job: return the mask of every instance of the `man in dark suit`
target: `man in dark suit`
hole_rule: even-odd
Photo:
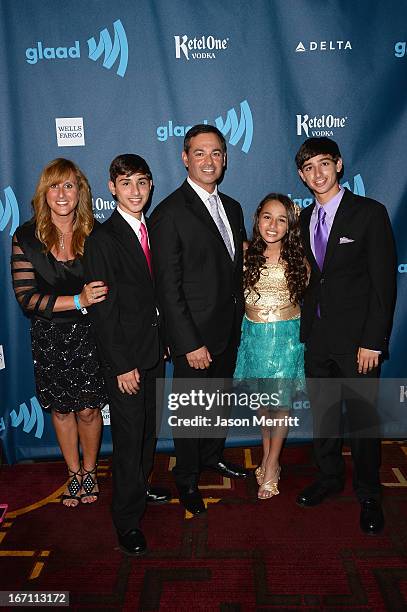
[[[112,514],[121,550],[129,555],[136,556],[144,553],[146,549],[145,538],[138,526],[147,502],[166,502],[171,497],[165,489],[154,489],[148,485],[148,478],[152,469],[156,438],[156,379],[164,375],[163,350],[159,329],[159,317],[156,303],[148,235],[143,210],[149,200],[153,177],[145,160],[137,155],[125,154],[117,157],[111,162],[109,188],[118,205],[109,219],[99,227],[86,242],[84,258],[87,279],[102,278],[109,289],[106,301],[90,307],[90,314],[104,371],[108,390],[113,448],[113,487]]]
[[[243,215],[239,203],[217,190],[217,183],[223,174],[226,162],[226,142],[220,131],[211,125],[200,124],[190,129],[185,136],[182,158],[188,173],[188,179],[155,209],[151,216],[151,241],[160,307],[164,312],[166,332],[173,362],[175,379],[231,378],[234,372],[241,322],[244,310],[242,274],[242,243],[245,238]],[[211,468],[228,477],[246,477],[248,472],[242,468],[223,461],[224,439],[180,438],[174,435],[176,465],[173,471],[181,502],[193,514],[205,513],[205,508],[198,486],[201,470]]]
[[[315,196],[315,204],[302,211],[300,219],[306,255],[311,267],[310,282],[304,298],[301,321],[301,341],[306,342],[305,367],[314,419],[314,452],[319,471],[318,479],[300,494],[296,502],[303,506],[313,506],[321,503],[323,499],[344,489],[345,469],[342,453],[342,400],[345,400],[354,470],[353,487],[361,505],[360,526],[364,532],[372,534],[382,531],[384,520],[381,507],[379,471],[381,459],[381,446],[378,417],[375,406],[380,361],[387,352],[395,300],[396,257],[392,231],[387,211],[383,205],[371,199],[355,195],[340,186],[338,180],[342,170],[342,159],[337,143],[327,138],[309,138],[300,148],[296,156],[296,163],[300,177]]]

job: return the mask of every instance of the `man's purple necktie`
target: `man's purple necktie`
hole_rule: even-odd
[[[318,217],[314,232],[314,239],[315,257],[319,267],[322,271],[325,256],[328,238],[328,228],[326,222],[326,212],[322,206],[318,208]]]

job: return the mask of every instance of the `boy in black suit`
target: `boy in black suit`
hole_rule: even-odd
[[[298,505],[311,506],[319,504],[327,497],[343,489],[345,474],[342,452],[342,397],[346,398],[346,412],[349,423],[351,448],[354,467],[353,486],[361,505],[360,526],[365,533],[375,534],[382,530],[384,521],[380,500],[379,472],[381,457],[381,445],[375,401],[380,360],[387,351],[394,307],[396,262],[394,242],[389,218],[384,205],[371,199],[355,195],[338,184],[343,164],[337,143],[327,138],[309,138],[300,148],[296,156],[296,165],[301,178],[315,196],[315,203],[302,211],[300,219],[306,255],[311,267],[311,277],[304,299],[301,320],[301,340],[306,344],[305,367],[314,419],[314,451],[319,472],[318,479],[297,497]],[[346,386],[335,384],[336,378],[349,379]],[[358,379],[372,379],[367,386]],[[320,379],[331,379],[324,383]]]
[[[117,157],[111,162],[109,188],[118,205],[109,219],[97,229],[86,243],[84,258],[87,279],[93,278],[97,271],[98,277],[103,278],[109,290],[105,301],[90,308],[90,314],[105,375],[110,402],[110,412],[113,447],[113,487],[112,514],[121,550],[129,555],[140,555],[146,551],[145,537],[138,527],[147,501],[164,502],[170,498],[167,491],[148,487],[148,477],[152,468],[156,437],[156,405],[155,388],[156,378],[164,376],[163,349],[159,333],[159,318],[156,302],[147,229],[143,211],[149,200],[152,186],[152,176],[146,161],[137,155],[125,154]]]

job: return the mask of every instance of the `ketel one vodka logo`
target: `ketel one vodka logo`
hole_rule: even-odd
[[[297,135],[300,136],[303,134],[307,137],[320,137],[324,136],[328,137],[334,135],[334,130],[345,127],[348,119],[348,116],[335,116],[331,114],[325,115],[313,116],[297,114],[296,117],[296,123]]]
[[[217,57],[217,53],[224,51],[228,48],[229,41],[229,37],[225,38],[217,38],[212,35],[190,38],[185,34],[181,36],[177,35],[174,36],[175,46],[175,53],[176,59],[180,59],[183,55],[188,61],[191,59],[197,60],[208,59],[214,59]]]
[[[121,77],[125,77],[128,61],[128,45],[126,33],[121,20],[116,20],[113,24],[113,41],[107,27],[100,31],[98,43],[93,36],[87,40],[88,52],[88,58],[93,61],[97,61],[103,54],[103,59],[102,66],[107,69],[111,69],[117,63],[116,74]],[[27,63],[34,65],[43,60],[58,60],[81,59],[81,46],[79,40],[75,40],[72,45],[52,47],[45,45],[42,41],[38,41],[34,47],[27,48],[25,52]]]

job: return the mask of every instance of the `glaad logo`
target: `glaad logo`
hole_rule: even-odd
[[[221,116],[215,119],[216,128],[217,127],[225,137],[230,131],[229,144],[235,146],[244,135],[244,138],[242,146],[242,151],[246,153],[249,151],[251,145],[253,134],[253,123],[251,111],[247,100],[240,103],[240,112],[241,110],[240,123],[238,120],[236,112],[234,108],[230,109],[224,123]]]
[[[330,41],[310,41],[305,45],[301,42],[299,42],[295,49],[295,52],[303,53],[309,51],[331,51],[352,50],[351,41],[344,41],[340,40],[336,41],[328,40]]]
[[[365,196],[365,188],[363,180],[361,174],[356,174],[353,179],[353,190],[349,181],[342,183],[342,187],[347,188],[351,191],[356,195]],[[300,198],[295,198],[290,194],[287,195],[301,208],[305,208],[312,204],[314,200],[314,197]]]
[[[12,236],[19,224],[19,207],[17,202],[16,197],[11,187],[9,186],[4,189],[5,203],[5,207],[0,199],[0,231],[3,231],[9,222],[11,222],[10,230],[9,231],[9,235]]]
[[[310,401],[308,400],[294,400],[292,404],[292,408],[295,410],[309,410],[310,408]]]
[[[31,409],[31,413],[26,403],[20,404],[18,416],[14,409],[10,412],[11,423],[12,427],[18,427],[23,421],[23,431],[26,433],[30,433],[36,425],[35,438],[42,438],[44,427],[44,421],[42,409],[36,397],[30,398]]]
[[[126,33],[120,20],[116,20],[113,24],[114,32],[114,39],[113,41],[106,27],[100,31],[98,44],[93,36],[87,40],[88,50],[88,57],[93,61],[97,61],[104,52],[103,67],[110,70],[119,58],[118,66],[116,72],[120,77],[124,77],[127,68],[128,60],[128,45]],[[40,60],[79,59],[81,55],[80,43],[77,39],[72,46],[68,47],[61,46],[57,47],[47,47],[40,41],[37,42],[35,47],[27,48],[25,53],[27,63],[34,65]]]
[[[95,61],[104,53],[103,67],[110,69],[120,55],[119,64],[116,72],[119,76],[124,77],[127,68],[128,60],[128,46],[127,37],[123,26],[120,20],[116,20],[113,25],[114,29],[114,40],[113,44],[109,33],[106,28],[101,31],[98,45],[93,37],[88,40],[89,59]]]
[[[182,53],[189,62],[190,58],[190,51],[192,59],[215,59],[216,55],[215,51],[222,51],[228,49],[229,37],[222,39],[218,39],[211,35],[198,38],[189,39],[187,35],[182,35],[184,36],[174,35],[175,45],[175,53],[176,59],[180,59]]]
[[[364,183],[362,178],[360,174],[358,174],[354,176],[353,183],[353,190],[351,187],[349,181],[342,183],[342,187],[346,188],[353,192],[356,195],[364,196],[366,195]]]
[[[215,124],[225,137],[230,131],[229,140],[229,144],[236,146],[242,139],[241,150],[247,154],[251,146],[253,135],[253,119],[250,107],[246,99],[240,103],[240,121],[234,108],[228,109],[225,121],[220,114],[215,120]],[[193,125],[174,125],[172,120],[169,120],[167,124],[157,127],[156,134],[159,141],[163,142],[167,141],[169,137],[184,137],[186,133]],[[201,122],[208,125],[209,121],[206,119]]]
[[[296,117],[297,123],[297,135],[301,136],[303,132],[308,138],[310,135],[314,137],[327,136],[334,136],[334,129],[345,127],[348,117],[336,117],[331,114],[311,117],[307,114],[303,115],[297,113]]]
[[[395,57],[400,58],[404,57],[406,54],[406,47],[407,43],[405,42],[401,42],[401,41],[396,43],[394,48],[395,54],[394,52]]]

